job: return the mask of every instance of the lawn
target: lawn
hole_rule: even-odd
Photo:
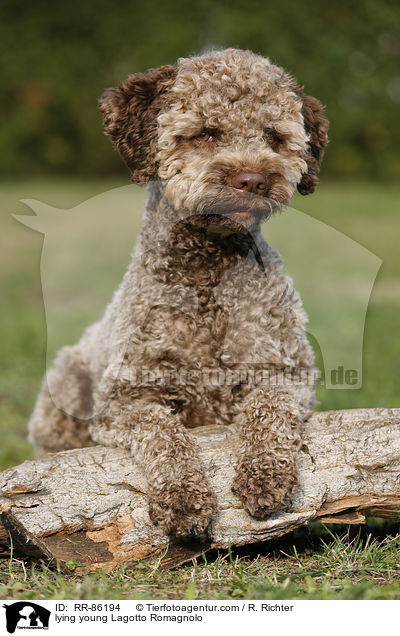
[[[99,315],[123,273],[139,228],[143,192],[121,181],[60,179],[2,183],[0,199],[0,273],[2,304],[0,319],[0,470],[34,457],[26,438],[26,426],[46,363],[46,335],[48,331],[48,359],[61,344],[76,341],[83,327]],[[340,365],[357,369],[363,386],[354,389],[318,387],[319,410],[378,406],[399,407],[400,337],[398,326],[400,303],[400,262],[398,256],[400,186],[331,182],[323,183],[312,197],[296,197],[292,207],[311,216],[305,217],[292,211],[265,224],[265,235],[283,254],[310,316],[310,333],[320,368]],[[205,560],[165,574],[155,561],[109,574],[63,576],[57,572],[11,560],[0,563],[0,598],[395,598],[400,598],[398,524],[388,525],[373,521],[361,531],[333,526],[323,529],[316,524],[276,542],[229,553],[209,554]],[[33,214],[20,199],[30,199],[46,203],[53,208],[73,210],[53,218],[41,209],[41,230],[46,232],[41,273],[40,263],[43,235],[18,223],[10,214]],[[41,274],[44,282],[45,306],[41,284]],[[30,208],[38,210],[38,203],[30,203]]]

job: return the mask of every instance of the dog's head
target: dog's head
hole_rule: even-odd
[[[106,91],[100,100],[106,132],[115,144],[132,173],[132,181],[142,185],[158,175],[165,187],[165,195],[177,211],[187,214],[224,214],[249,228],[273,212],[288,204],[296,188],[304,195],[313,192],[317,184],[319,169],[327,142],[328,121],[318,100],[307,95],[289,75],[266,59],[249,51],[228,49],[178,61],[177,66],[166,66],[130,76],[121,86]]]

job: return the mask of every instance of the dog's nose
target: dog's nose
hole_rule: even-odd
[[[266,196],[267,190],[267,186],[265,178],[261,174],[253,172],[241,172],[232,177],[231,182],[231,186],[237,189],[256,194],[263,196]]]

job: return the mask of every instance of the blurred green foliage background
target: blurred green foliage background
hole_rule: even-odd
[[[55,0],[2,0],[0,12],[1,92],[0,170],[7,178],[55,174],[98,175],[124,174],[124,167],[103,135],[96,102],[104,87],[117,84],[129,74],[166,63],[173,63],[178,57],[197,53],[212,47],[250,48],[284,67],[326,105],[331,124],[331,143],[324,166],[324,175],[343,178],[365,177],[380,180],[392,180],[400,176],[398,109],[400,104],[400,10],[398,0],[283,0],[267,2],[260,0],[173,0],[100,0],[63,2]]]

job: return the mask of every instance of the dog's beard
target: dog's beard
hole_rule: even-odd
[[[289,204],[290,198],[289,188],[281,186],[279,190],[271,188],[267,196],[263,196],[244,191],[240,191],[235,188],[224,185],[208,186],[203,191],[201,199],[195,206],[193,212],[208,219],[208,224],[213,224],[225,226],[231,221],[235,224],[241,225],[246,229],[252,229],[268,218],[273,214]]]

